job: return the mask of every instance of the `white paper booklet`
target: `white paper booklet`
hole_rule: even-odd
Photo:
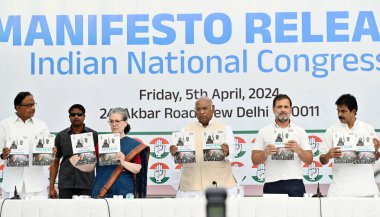
[[[176,164],[190,163],[194,163],[196,162],[195,151],[195,143],[194,132],[174,132],[172,135],[172,144],[177,146],[178,150],[174,157],[174,160]]]

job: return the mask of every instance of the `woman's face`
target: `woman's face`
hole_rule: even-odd
[[[127,125],[127,121],[123,121],[122,116],[121,114],[115,113],[109,117],[109,122],[111,129],[112,133],[124,133],[124,129]]]

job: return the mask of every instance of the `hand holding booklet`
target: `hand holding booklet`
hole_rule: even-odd
[[[99,166],[118,165],[119,165],[119,163],[116,159],[116,154],[121,151],[120,150],[120,136],[119,132],[114,134],[99,134],[98,136],[99,146],[98,144],[99,154]]]
[[[274,140],[273,144],[275,145],[277,149],[277,153],[272,155],[271,154],[271,159],[274,160],[294,160],[294,151],[290,150],[285,148],[285,144],[294,137],[292,129],[287,129],[289,128],[284,129],[280,128],[281,129],[275,129],[274,132],[273,136]]]
[[[225,136],[224,131],[208,131],[203,133],[203,153],[204,161],[224,161],[225,157],[224,153],[222,149],[222,145],[225,141]]]
[[[192,132],[174,132],[172,135],[172,144],[177,146],[178,150],[176,154],[174,156],[174,160],[176,164],[181,164],[194,163],[196,162],[195,151],[195,142],[194,133]]]
[[[81,165],[88,164],[92,164],[96,162],[95,148],[94,145],[93,135],[90,131],[90,133],[75,134],[71,135],[71,139],[73,154],[77,154],[80,158],[76,165],[76,166]]]

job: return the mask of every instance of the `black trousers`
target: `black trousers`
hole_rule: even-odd
[[[71,189],[59,189],[59,198],[62,199],[72,199],[73,195],[91,195],[91,190],[87,189],[80,189],[75,188]]]
[[[265,183],[264,186],[263,192],[266,194],[288,194],[290,198],[291,197],[302,197],[306,193],[304,184],[302,180],[300,179],[293,179],[289,180],[282,180],[275,182]]]

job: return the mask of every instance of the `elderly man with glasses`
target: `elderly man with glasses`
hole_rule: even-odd
[[[17,148],[17,142],[18,146],[22,146],[24,137],[30,138],[38,134],[50,134],[46,124],[42,121],[34,117],[36,105],[33,95],[29,92],[19,92],[14,100],[14,107],[16,111],[14,115],[4,120],[0,124],[0,141],[1,159],[5,161],[5,166],[3,171],[2,192],[2,197],[5,198],[13,197],[15,186],[20,194],[21,198],[36,196],[47,196],[48,179],[43,173],[43,167],[32,166],[26,167],[13,167],[7,166],[7,162],[17,158],[11,154],[11,148]]]
[[[74,104],[68,109],[71,126],[58,133],[55,140],[55,146],[57,150],[56,156],[50,169],[50,183],[49,198],[71,199],[73,195],[90,195],[95,175],[94,172],[83,172],[74,167],[69,160],[73,153],[71,141],[71,135],[92,132],[95,145],[97,144],[98,138],[98,133],[90,128],[86,127],[84,123],[85,117],[85,108],[79,104]],[[59,179],[58,181],[59,197],[55,188],[55,182],[57,175],[59,169]],[[60,164],[61,157],[62,159]]]

